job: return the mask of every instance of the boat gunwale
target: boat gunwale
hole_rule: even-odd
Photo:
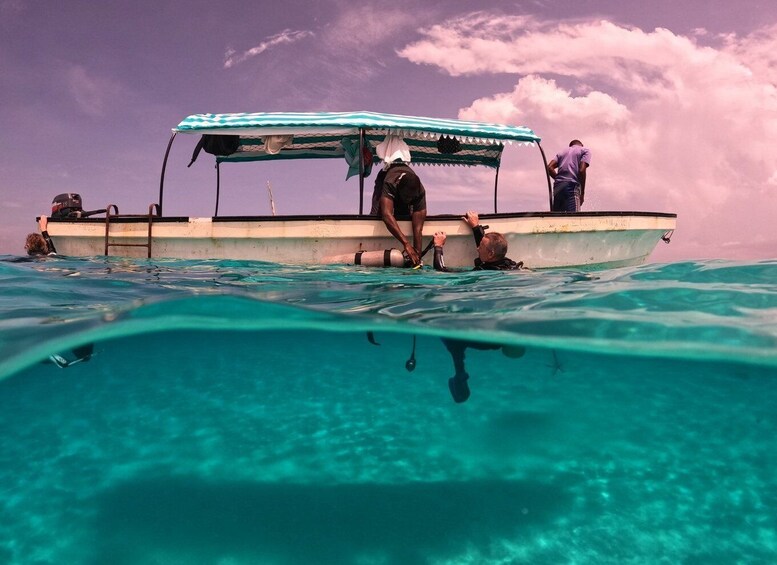
[[[324,221],[335,221],[339,220],[350,221],[360,220],[369,221],[382,221],[379,216],[352,214],[316,214],[314,215],[275,215],[203,216],[152,216],[152,223],[164,223],[187,222],[194,218],[201,219],[209,219],[215,223],[245,222]],[[523,218],[549,218],[620,217],[648,217],[677,218],[677,213],[634,211],[588,211],[575,213],[563,212],[517,212],[495,213],[482,213],[478,216],[484,220]],[[106,219],[102,217],[95,218],[49,218],[51,223],[77,223],[86,224],[105,223]],[[111,216],[111,223],[149,223],[149,215],[133,215],[131,216]],[[435,221],[448,221],[462,218],[457,214],[439,214],[426,216],[426,222]],[[407,218],[397,217],[402,220]]]

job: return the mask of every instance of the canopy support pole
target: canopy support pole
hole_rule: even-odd
[[[174,131],[171,136],[166,150],[163,162],[160,181],[159,197],[158,202],[158,212],[159,216],[162,216],[163,210],[163,195],[165,175],[168,159],[172,144],[176,136],[177,132]]]
[[[216,178],[217,176],[216,195],[215,210],[214,217],[218,217],[218,213],[220,194],[220,162],[216,159]]]
[[[497,165],[496,170],[494,189],[494,213],[498,213],[497,204],[498,183],[499,175],[499,165]]]
[[[364,141],[364,131],[361,127],[359,130],[359,216],[363,215],[363,204],[364,182],[364,163],[363,159]]]
[[[536,141],[537,145],[539,149],[543,160],[544,166],[547,182],[549,194],[549,210],[552,211],[553,209],[553,195],[551,179],[550,174],[548,168],[548,163],[543,149],[541,146],[539,141]]]

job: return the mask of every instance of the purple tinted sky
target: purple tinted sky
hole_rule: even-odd
[[[770,2],[660,1],[395,2],[283,1],[60,2],[0,0],[0,116],[5,130],[0,138],[0,254],[22,254],[24,234],[35,229],[34,216],[48,211],[53,196],[62,192],[80,192],[87,210],[117,204],[123,212],[140,213],[157,199],[159,172],[170,129],[188,114],[205,112],[369,110],[404,114],[502,121],[530,126],[542,136],[546,152],[553,153],[577,136],[594,152],[585,210],[672,210],[680,215],[674,243],[658,248],[653,260],[708,258],[759,259],[777,256],[777,168],[773,155],[777,134],[777,4]],[[358,206],[356,180],[346,182],[343,162],[238,165],[223,171],[221,214],[268,214],[266,183],[270,179],[280,213],[355,212]],[[189,170],[185,165],[197,139],[179,135],[170,158],[165,214],[212,215],[215,173],[206,154]],[[489,211],[491,175],[459,169],[421,168],[432,212]],[[509,147],[500,177],[500,210],[544,210],[548,200],[536,149]]]

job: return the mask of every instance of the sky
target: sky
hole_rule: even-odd
[[[55,194],[79,192],[88,211],[114,204],[124,213],[144,213],[158,198],[160,170],[171,131],[186,115],[202,113],[284,111],[370,111],[504,123],[531,127],[540,137],[549,160],[576,137],[592,151],[584,211],[635,210],[678,213],[677,229],[670,245],[659,244],[651,260],[663,262],[702,259],[760,260],[777,257],[777,1],[670,0],[479,1],[445,0],[375,2],[315,1],[50,1],[0,0],[0,254],[22,254],[25,234],[36,230],[35,216],[48,213]],[[345,181],[345,162],[295,162],[222,166],[220,215],[269,214],[268,181],[279,213],[358,213],[358,180]],[[197,138],[180,134],[173,145],[167,170],[164,207],[165,215],[211,216],[214,210],[215,172],[208,154],[186,168]],[[428,193],[429,213],[456,213],[471,209],[492,211],[493,171],[458,168],[418,167]],[[499,176],[500,211],[547,211],[548,197],[541,157],[535,147],[507,146]]]

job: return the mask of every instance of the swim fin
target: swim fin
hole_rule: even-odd
[[[448,381],[449,389],[453,399],[457,403],[464,403],[470,396],[470,390],[467,383],[469,376],[467,373],[463,373],[450,378]]]

